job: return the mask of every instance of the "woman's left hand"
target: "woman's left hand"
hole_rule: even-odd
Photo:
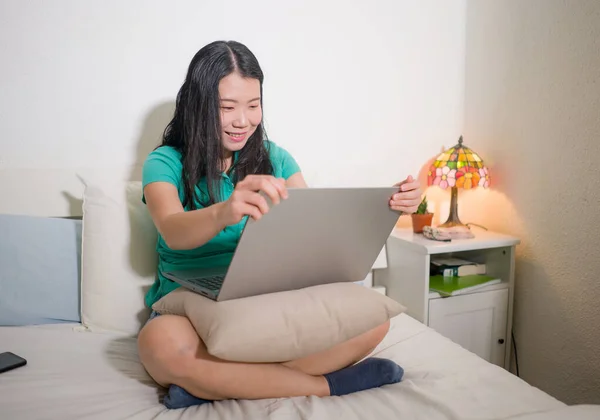
[[[401,212],[405,214],[411,214],[416,211],[421,201],[422,192],[421,190],[419,181],[412,178],[412,176],[408,176],[407,179],[396,184],[393,186],[399,187],[399,192],[392,196],[389,203],[392,210]]]

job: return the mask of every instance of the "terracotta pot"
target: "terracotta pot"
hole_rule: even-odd
[[[431,226],[432,223],[433,213],[427,213],[425,214],[411,214],[412,221],[413,231],[415,233],[423,233],[423,226]]]

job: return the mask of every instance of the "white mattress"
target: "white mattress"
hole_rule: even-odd
[[[11,351],[26,358],[29,365],[0,375],[0,418],[4,420],[83,419],[219,419],[342,419],[346,420],[361,419],[502,419],[570,408],[506,371],[479,358],[403,313],[394,319],[389,333],[373,354],[392,359],[405,368],[405,376],[401,383],[342,397],[277,399],[254,401],[227,401],[179,410],[167,410],[159,401],[162,390],[147,376],[137,357],[135,339],[118,335],[85,332],[73,325],[62,325],[0,328],[0,351]]]

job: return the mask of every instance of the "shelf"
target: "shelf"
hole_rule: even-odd
[[[502,282],[479,288],[474,290],[467,293],[456,295],[457,296],[461,296],[479,293],[483,293],[496,290],[509,289],[509,283],[503,280]],[[434,299],[452,297],[456,296],[442,296],[437,292],[429,291],[428,296],[428,300]]]
[[[466,239],[454,239],[450,242],[445,242],[430,240],[426,238],[421,234],[414,234],[411,229],[405,229],[395,228],[391,234],[391,238],[395,238],[402,239],[401,244],[405,247],[424,255],[431,254],[438,254],[467,251],[514,246],[519,244],[520,240],[511,236],[482,230],[478,230],[474,232],[476,238]]]

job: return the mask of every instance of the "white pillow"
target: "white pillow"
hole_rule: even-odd
[[[155,279],[157,267],[157,255],[156,250],[157,232],[145,205],[141,200],[142,194],[141,182],[131,182],[104,179],[100,182],[86,180],[83,201],[83,206],[81,312],[82,324],[92,331],[110,330],[136,335],[148,318],[150,311],[144,304],[144,296]]]

